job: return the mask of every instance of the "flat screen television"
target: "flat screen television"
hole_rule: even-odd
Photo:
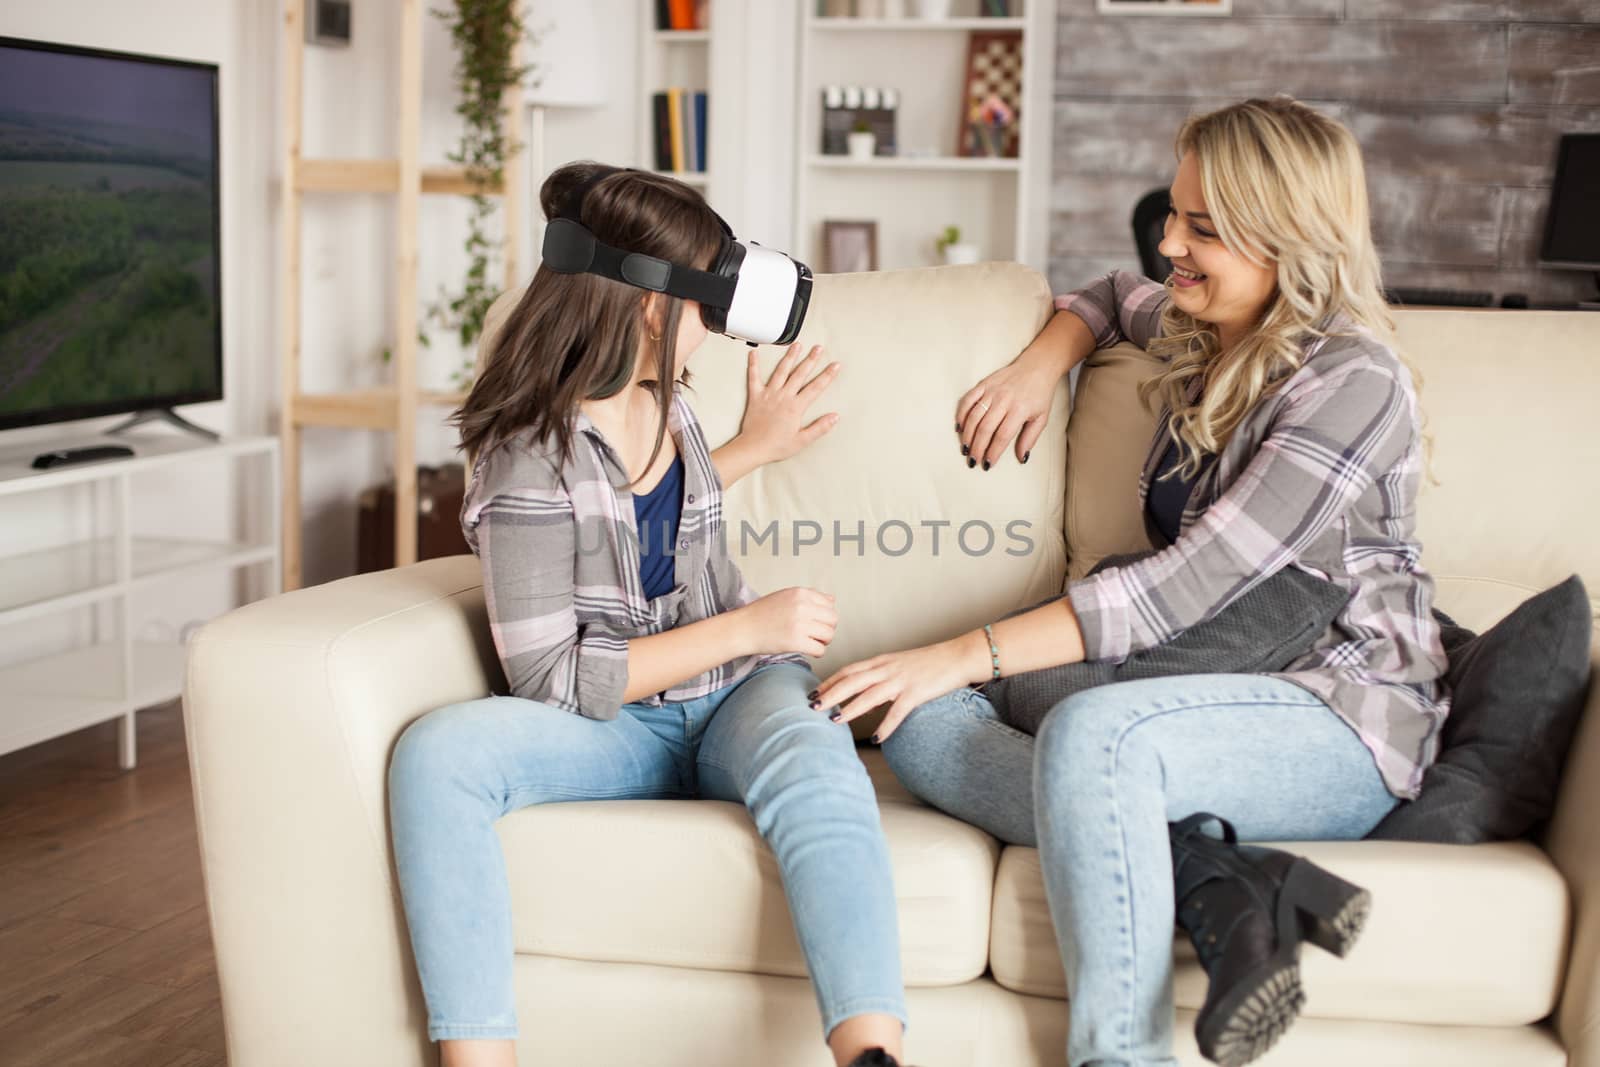
[[[1600,134],[1567,134],[1561,138],[1540,260],[1542,267],[1600,271]]]
[[[222,398],[218,109],[218,69],[212,65],[0,37],[0,429],[131,412],[170,412],[170,407]]]

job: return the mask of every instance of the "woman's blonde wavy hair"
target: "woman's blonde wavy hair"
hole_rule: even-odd
[[[1192,478],[1206,454],[1219,454],[1245,416],[1304,362],[1304,349],[1310,338],[1350,334],[1362,326],[1397,353],[1393,322],[1382,292],[1380,266],[1372,238],[1362,156],[1355,138],[1345,127],[1288,96],[1248,100],[1186,120],[1175,141],[1177,158],[1195,153],[1207,210],[1224,246],[1258,265],[1276,267],[1277,292],[1259,322],[1231,350],[1222,353],[1217,329],[1167,304],[1160,337],[1148,346],[1152,354],[1170,358],[1163,372],[1141,384],[1139,395],[1149,409],[1156,394],[1172,412],[1166,431],[1179,441],[1183,460],[1176,473]],[[1191,404],[1186,395],[1196,377],[1205,381],[1199,401]],[[1419,373],[1400,355],[1420,390]]]

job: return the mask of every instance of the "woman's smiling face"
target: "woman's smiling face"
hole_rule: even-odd
[[[1223,347],[1227,349],[1259,321],[1277,291],[1276,264],[1260,266],[1223,245],[1211,218],[1203,196],[1198,160],[1191,150],[1182,157],[1170,192],[1171,203],[1159,251],[1174,264],[1171,292],[1174,306],[1198,320],[1216,326]]]

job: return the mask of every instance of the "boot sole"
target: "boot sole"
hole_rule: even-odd
[[[1287,1031],[1297,1017],[1305,1002],[1298,964],[1292,961],[1286,964],[1275,960],[1256,978],[1240,984],[1207,1016],[1205,1029],[1197,1035],[1202,1054],[1222,1067],[1242,1067],[1264,1055]]]

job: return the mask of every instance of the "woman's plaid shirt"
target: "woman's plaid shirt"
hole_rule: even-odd
[[[1349,604],[1308,654],[1277,675],[1318,695],[1355,730],[1372,753],[1391,793],[1413,799],[1435,754],[1450,698],[1442,679],[1448,664],[1433,615],[1433,578],[1420,566],[1421,545],[1415,538],[1415,505],[1422,467],[1417,403],[1411,375],[1390,348],[1366,331],[1308,342],[1305,363],[1251,411],[1192,490],[1176,543],[1129,566],[1109,569],[1068,586],[1090,659],[1117,659],[1166,641],[1217,612],[1283,566],[1295,567],[1349,590]],[[1126,339],[1143,348],[1158,335],[1169,293],[1157,282],[1116,271],[1081,290],[1055,298],[1055,306],[1081,316],[1102,348]],[[1141,511],[1167,441],[1164,409],[1137,488]]]

